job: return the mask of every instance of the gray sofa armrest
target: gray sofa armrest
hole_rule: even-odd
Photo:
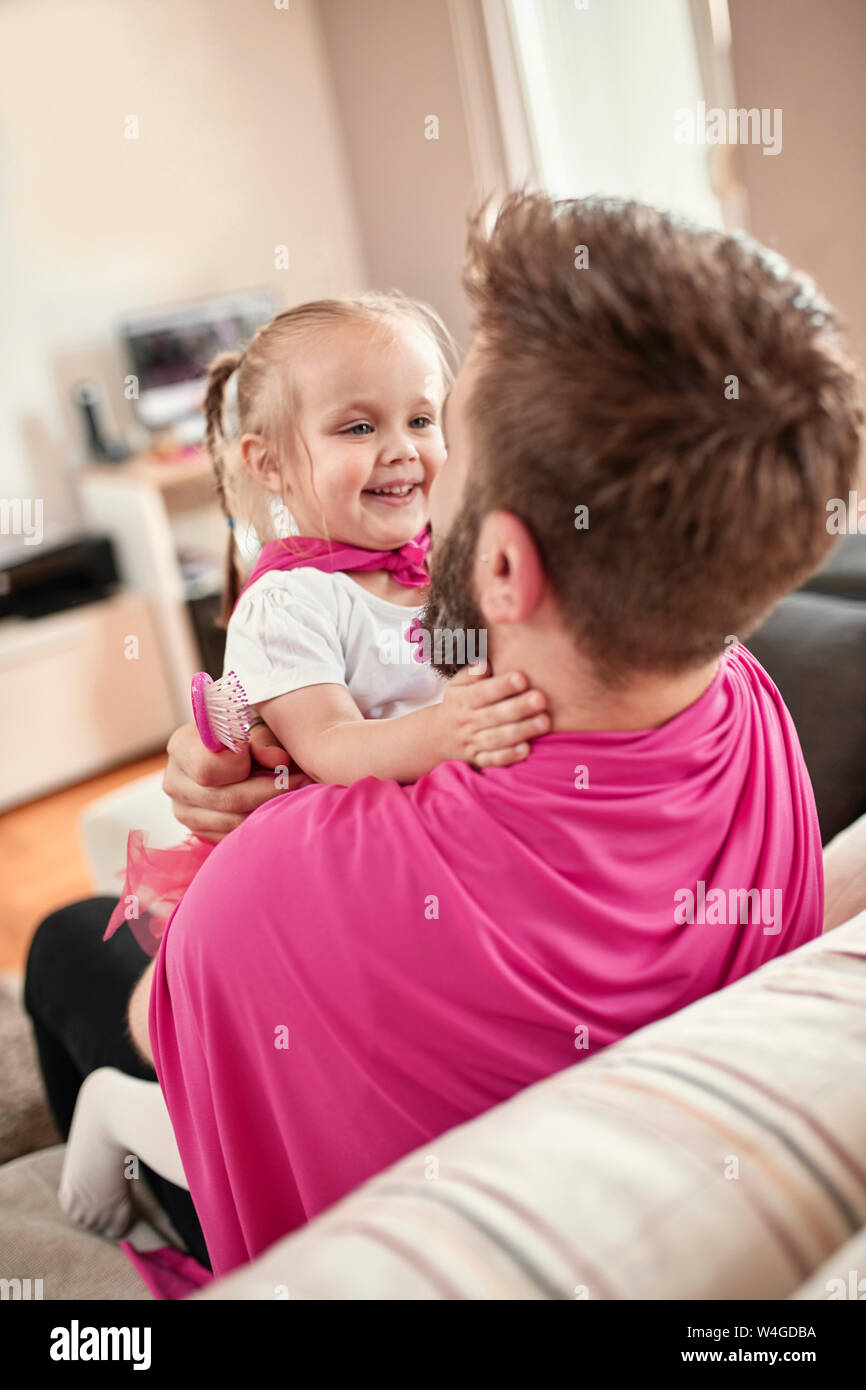
[[[866,811],[866,602],[831,595],[800,591],[785,598],[764,625],[745,642],[776,683],[792,715],[799,736],[814,789],[824,844]]]

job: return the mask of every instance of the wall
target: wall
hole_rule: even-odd
[[[447,0],[320,0],[319,9],[333,73],[335,96],[341,112],[370,279],[377,288],[395,287],[432,303],[463,346],[466,342],[466,313],[459,281],[467,216],[475,201],[473,172]],[[438,139],[425,139],[425,120],[430,115],[438,117]]]
[[[77,422],[68,401],[69,385],[85,371],[104,376],[118,414],[123,413],[122,364],[114,339],[114,323],[124,312],[223,291],[274,285],[286,301],[359,289],[368,281],[315,0],[292,0],[288,10],[236,0],[150,0],[145,5],[105,0],[6,0],[0,8],[0,49],[6,58],[0,96],[0,288],[5,306],[0,368],[0,496],[44,497],[46,534],[76,518],[71,464],[80,452]],[[274,246],[289,245],[289,270],[274,269]],[[124,139],[124,119],[138,116],[140,139]]]
[[[771,0],[728,0],[732,32],[732,55],[737,103],[739,107],[782,108],[783,148],[778,156],[763,156],[758,147],[739,147],[739,169],[749,195],[752,232],[812,275],[850,324],[853,342],[861,363],[866,363],[866,282],[863,275],[862,233],[866,223],[866,181],[863,176],[866,129],[864,74],[866,67],[866,4],[859,0]]]

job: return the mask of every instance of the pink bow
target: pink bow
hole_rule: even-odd
[[[262,575],[272,570],[289,570],[302,567],[311,567],[330,573],[354,570],[364,571],[386,569],[392,573],[397,581],[408,587],[426,588],[430,581],[425,562],[430,545],[429,529],[425,528],[415,538],[393,551],[376,551],[329,542],[321,538],[295,537],[268,542],[263,546],[250,576],[238,595],[238,599]]]

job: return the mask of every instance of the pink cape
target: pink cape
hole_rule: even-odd
[[[157,956],[149,1018],[153,1055],[216,1276],[243,1264],[398,1158],[537,1081],[750,972],[763,962],[820,934],[823,914],[822,856],[814,799],[793,725],[775,686],[751,655],[741,647],[723,659],[711,686],[694,704],[661,728],[642,732],[558,733],[539,739],[522,765],[478,773],[461,763],[447,762],[411,787],[369,778],[348,788],[318,785],[271,800],[216,847],[170,919]],[[756,889],[758,921],[721,920],[706,905]]]

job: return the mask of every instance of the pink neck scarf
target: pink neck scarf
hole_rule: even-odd
[[[262,548],[249,578],[239,593],[238,598],[262,575],[272,570],[288,571],[300,567],[311,567],[330,573],[354,570],[369,571],[383,569],[392,573],[397,581],[408,587],[426,588],[430,579],[424,562],[430,546],[429,528],[425,528],[410,541],[393,551],[377,551],[330,542],[321,538],[295,537],[267,542]]]

